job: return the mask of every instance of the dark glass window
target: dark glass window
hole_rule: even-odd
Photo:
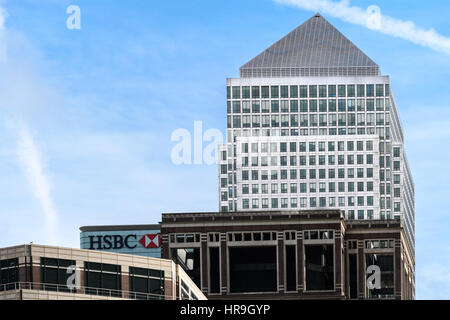
[[[377,97],[381,97],[384,96],[384,85],[382,84],[377,84],[376,87],[376,95]]]
[[[357,96],[360,97],[364,97],[365,95],[365,86],[363,85],[357,85]]]
[[[241,95],[240,94],[240,87],[238,86],[233,86],[232,89],[232,98],[235,99],[239,99]]]
[[[290,86],[290,97],[293,98],[298,98],[298,86]]]
[[[280,86],[280,94],[281,98],[288,98],[289,96],[289,87],[287,86]]]
[[[286,279],[286,291],[297,291],[297,279],[296,264],[297,266],[296,259],[296,246],[294,245],[289,245],[287,246],[286,247],[286,261],[285,265]]]
[[[328,96],[331,97],[336,97],[336,85],[328,85]]]
[[[101,263],[85,262],[85,294],[100,295],[118,297],[122,296],[121,288],[122,289],[121,269],[120,265],[105,264]]]
[[[375,266],[379,268],[380,272],[380,289],[371,289],[367,288],[368,294],[368,298],[375,299],[379,299],[394,298],[394,260],[392,254],[366,254],[366,269],[370,266]],[[373,274],[373,273],[368,275],[369,276]]]
[[[350,97],[355,97],[355,85],[348,85],[347,88],[347,96]]]
[[[209,282],[210,286],[209,287],[210,293],[220,293],[220,258],[219,254],[220,252],[219,247],[210,247],[209,250],[209,255],[210,253],[209,260],[209,273],[210,277]]]
[[[316,98],[317,96],[317,85],[310,85],[309,88],[309,97],[312,98]]]
[[[248,86],[243,86],[242,89],[242,98],[245,99],[249,99],[250,97],[250,87]]]
[[[279,87],[277,86],[271,86],[271,97],[274,98],[278,98],[279,96]]]
[[[263,247],[229,247],[230,288],[230,292],[277,292],[277,263],[276,246],[265,246]]]
[[[129,277],[130,283],[130,289],[132,298],[148,300],[155,299],[164,299],[164,271],[160,270],[131,267],[130,268],[130,273]]]
[[[327,89],[326,85],[320,85],[319,88],[319,97],[323,98],[327,97]]]
[[[350,299],[357,299],[358,297],[357,288],[358,290],[357,275],[357,255],[355,254],[349,254],[349,279]]]
[[[260,98],[260,93],[259,86],[252,86],[252,98]]]
[[[262,86],[261,89],[261,97],[264,98],[269,98],[269,86]]]
[[[19,282],[19,262],[17,258],[10,259],[0,260],[0,291],[9,290],[14,289],[14,284]]]
[[[306,98],[308,97],[307,90],[308,92],[307,87],[306,85],[301,85],[300,88],[300,98]]]
[[[346,95],[346,86],[344,85],[338,85],[338,96],[341,97],[345,97]]]
[[[71,292],[67,286],[67,281],[72,274],[73,276],[73,272],[68,273],[68,268],[76,264],[74,260],[70,260],[49,258],[41,257],[41,283],[43,284],[42,289],[49,291],[58,291]]]
[[[306,277],[306,290],[334,290],[334,268],[333,245],[305,245],[305,255]]]
[[[296,112],[294,113],[298,112],[298,100],[291,100],[290,103],[290,112]]]
[[[366,87],[366,95],[369,97],[373,97],[374,95],[374,85],[372,84],[367,84]]]

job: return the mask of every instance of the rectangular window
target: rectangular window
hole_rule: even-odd
[[[269,86],[262,86],[261,89],[261,98],[265,99],[270,98],[269,91]]]
[[[253,99],[257,99],[260,98],[260,87],[258,86],[252,86],[252,97]]]
[[[347,85],[347,96],[350,97],[355,97],[355,85]]]
[[[376,95],[377,97],[381,97],[384,96],[384,85],[382,84],[377,84],[376,87]]]
[[[285,261],[286,261],[285,265],[286,281],[286,291],[297,291],[297,269],[296,264],[297,266],[296,260],[297,262],[296,253],[296,246],[294,245],[287,245],[285,248],[285,252],[286,256]]]
[[[306,290],[316,291],[325,290],[334,290],[334,254],[333,245],[305,245],[305,255],[306,277]]]
[[[328,85],[328,96],[331,97],[336,97],[336,85]]]
[[[42,257],[41,260],[41,282],[46,285],[43,288],[48,291],[59,291],[68,292],[72,291],[67,287],[67,281],[70,275],[68,272],[68,268],[71,266],[75,266],[76,264],[74,260],[69,260],[48,258]]]
[[[130,292],[131,298],[147,300],[156,299],[164,299],[164,271],[160,270],[140,268],[134,267],[130,267],[129,270]],[[211,290],[212,293],[214,290]]]
[[[327,97],[327,89],[326,85],[320,85],[319,88],[319,97],[322,98],[323,98]]]
[[[360,97],[364,97],[365,95],[365,88],[363,84],[359,84],[358,86],[357,84],[357,96]]]
[[[233,86],[232,89],[232,98],[235,99],[239,99],[241,98],[240,91],[240,87],[238,86]]]
[[[243,86],[242,89],[242,98],[245,99],[249,99],[250,97],[250,87],[248,86]]]
[[[301,85],[300,88],[300,98],[306,98],[308,97],[307,86],[305,85]]]
[[[277,86],[271,86],[271,98],[279,98],[279,87]]]
[[[0,260],[0,292],[6,290],[14,290],[17,282],[19,282],[19,258],[12,258],[10,259]]]
[[[298,86],[295,85],[291,85],[290,88],[290,98],[298,98]]]
[[[341,97],[346,97],[346,86],[344,85],[338,85],[338,96]]]
[[[336,112],[336,100],[334,99],[332,100],[328,100],[328,111],[331,112]]]
[[[366,268],[370,266],[376,266],[380,271],[380,288],[369,289],[369,287],[366,288],[367,298],[372,299],[379,299],[394,298],[394,256],[391,254],[387,254],[371,253],[366,255],[365,264]]]
[[[374,95],[374,85],[372,84],[367,84],[366,87],[366,93],[367,97],[373,97]]]
[[[283,98],[288,98],[289,96],[289,87],[287,86],[280,86],[280,97]]]
[[[310,85],[309,88],[309,97],[312,98],[316,98],[317,96],[317,86],[315,85]]]
[[[102,263],[85,262],[84,269],[85,267],[85,287],[86,285],[85,293],[88,294],[112,296],[121,297],[122,295],[121,289],[122,285],[121,265],[106,264]]]

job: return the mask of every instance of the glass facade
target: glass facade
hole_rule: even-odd
[[[246,109],[235,107],[228,110],[228,117],[233,120],[228,123],[227,144],[220,148],[222,155],[219,165],[223,168],[219,174],[220,183],[219,190],[219,211],[275,209],[320,208],[343,208],[346,219],[392,219],[403,216],[407,230],[409,241],[414,244],[414,188],[403,150],[403,136],[396,108],[389,88],[388,77],[380,76],[354,78],[354,83],[330,83],[329,79],[290,79],[284,83],[282,79],[269,79],[249,78],[245,80],[254,91],[263,93],[249,98],[229,98],[230,105],[247,105]],[[243,79],[228,79],[228,83],[235,87],[234,83],[242,83]],[[391,188],[396,178],[396,188]],[[339,78],[343,82],[347,82],[347,78]],[[256,85],[262,81],[268,85]]]

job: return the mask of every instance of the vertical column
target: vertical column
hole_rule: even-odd
[[[200,247],[201,253],[200,251],[201,259],[201,288],[202,292],[206,295],[208,294],[208,277],[209,272],[208,263],[208,255],[207,238],[207,234],[202,232],[201,237],[201,249]]]
[[[122,265],[121,268],[121,281],[122,294],[123,298],[127,299],[130,298],[129,294],[130,288],[129,271],[129,267],[127,266]]]
[[[168,279],[167,276],[164,280],[164,296],[165,300],[176,300],[176,295],[173,294],[175,290],[173,284],[177,282],[176,281],[175,279]]]
[[[82,294],[84,294],[85,280],[84,265],[84,261],[78,261],[78,260],[75,262],[76,266],[76,271],[78,275],[80,278],[79,282],[80,286],[80,288],[78,288],[77,293]]]
[[[31,268],[30,261],[30,257],[26,256],[25,256],[18,257],[19,261],[18,260],[19,266],[19,278],[16,280],[21,283],[25,283],[29,282],[29,278],[31,274]]]
[[[358,245],[357,243],[358,251],[358,258],[357,256],[358,264],[358,283],[359,281],[358,290],[358,299],[365,299],[366,283],[365,261],[364,250],[364,241],[362,240],[358,240]]]
[[[342,256],[343,258],[342,249],[342,238],[341,231],[342,230],[338,229],[334,231],[335,235],[335,289],[337,294],[341,295],[343,294],[343,290],[344,284],[342,283],[343,277],[342,278],[343,270]]]
[[[303,241],[303,232],[301,231],[297,231],[297,291],[301,294],[303,293],[304,289],[304,262]]]
[[[227,244],[227,237],[226,239],[227,234],[225,233],[221,233],[220,236],[220,254],[221,276],[221,294],[225,296],[228,292],[228,273]]]
[[[284,247],[284,243],[283,232],[277,232],[277,241],[278,261],[277,265],[278,271],[278,292],[282,294],[285,292],[285,260]]]
[[[401,260],[401,243],[400,239],[396,239],[395,241],[394,258],[394,298],[400,300],[402,299],[402,274],[403,264]]]
[[[161,231],[161,258],[166,259],[170,259],[169,240],[169,234],[166,234]]]
[[[41,281],[40,262],[40,257],[32,256],[31,258],[32,263],[31,265],[32,279],[33,286],[32,284],[32,289],[39,290],[41,289]]]

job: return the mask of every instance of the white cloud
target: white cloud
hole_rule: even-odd
[[[25,124],[18,125],[18,144],[17,151],[19,159],[24,171],[32,192],[38,201],[45,216],[47,240],[54,244],[58,241],[57,215],[51,196],[51,185],[49,180],[44,171],[43,163],[33,138]]]
[[[387,16],[382,14],[380,8],[376,6],[370,6],[366,9],[350,5],[349,0],[344,0],[335,2],[328,0],[273,0],[277,3],[291,5],[305,10],[318,11],[322,13],[342,20],[354,24],[363,26],[381,33],[404,39],[425,47],[428,47],[436,51],[445,53],[450,55],[450,38],[439,34],[433,29],[426,30],[418,27],[411,21],[405,21]]]
[[[35,100],[29,96],[36,98],[35,92],[43,89],[26,80],[23,72],[15,69],[16,61],[7,60],[6,52],[7,48],[7,31],[5,27],[6,11],[0,6],[0,86],[0,90],[1,102],[0,109],[2,113],[2,117],[6,124],[12,131],[17,138],[17,153],[20,164],[23,169],[33,195],[37,199],[45,218],[45,233],[47,241],[51,243],[56,244],[58,240],[57,215],[51,196],[51,184],[49,179],[44,170],[44,165],[35,142],[25,122],[16,119],[22,119],[22,113],[25,105],[40,104]],[[12,85],[10,80],[17,76],[21,79]]]
[[[1,62],[5,61],[6,57],[6,48],[5,31],[5,20],[7,16],[7,14],[4,8],[0,7],[0,62]]]

